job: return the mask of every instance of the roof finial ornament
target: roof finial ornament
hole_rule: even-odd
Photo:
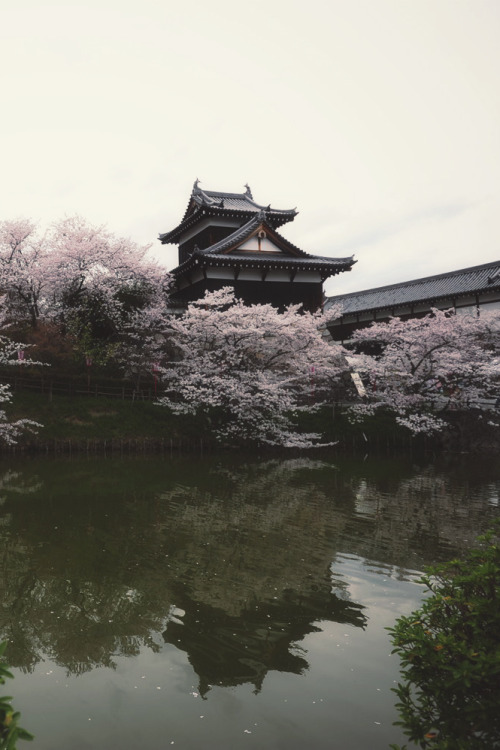
[[[253,200],[253,197],[252,192],[250,187],[247,182],[244,187],[246,188],[245,193],[249,198]]]
[[[196,193],[200,192],[199,183],[200,182],[198,178],[196,178],[195,183],[194,181],[192,192],[193,194]]]

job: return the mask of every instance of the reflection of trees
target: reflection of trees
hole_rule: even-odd
[[[75,463],[80,478],[77,487],[68,470],[65,483],[57,480],[62,491],[55,494],[53,485],[20,504],[8,497],[9,521],[2,544],[0,632],[13,642],[9,650],[11,662],[28,670],[46,655],[76,674],[98,666],[112,666],[115,654],[133,655],[144,645],[159,649],[159,632],[185,650],[204,680],[228,684],[249,680],[258,687],[268,669],[281,668],[301,672],[308,663],[296,654],[294,643],[314,628],[313,621],[331,619],[363,626],[362,607],[336,598],[329,571],[333,554],[324,514],[329,506],[329,523],[344,523],[324,492],[313,484],[307,461],[258,465],[238,471],[214,471],[209,465],[194,484],[188,474],[175,473],[148,489],[145,465],[139,481],[124,477],[120,489],[106,487],[102,496],[91,464],[87,464],[88,475],[84,478],[80,461]],[[174,604],[184,607],[183,625],[177,625],[167,615]],[[204,653],[217,654],[219,669],[199,656]],[[182,639],[170,635],[176,627],[182,631]],[[75,487],[77,503],[66,494]],[[87,495],[80,488],[85,480]],[[71,469],[71,463],[58,469]]]
[[[448,559],[473,543],[498,514],[498,508],[491,502],[491,498],[497,497],[500,486],[499,481],[476,483],[463,476],[456,476],[431,465],[417,471],[413,476],[401,478],[390,486],[382,486],[370,479],[362,479],[353,484],[356,514],[346,527],[345,533],[350,541],[355,539],[354,545],[349,549],[362,556],[406,567],[420,568],[439,559]],[[359,534],[362,525],[366,530]]]
[[[41,488],[41,484],[36,477],[25,478],[21,472],[17,471],[13,471],[9,469],[0,476],[0,507],[5,500],[6,494],[4,493],[16,493],[21,495],[35,492]]]
[[[137,655],[141,645],[150,641],[150,637],[141,620],[141,607],[128,602],[125,592],[105,584],[100,586],[95,582],[67,581],[62,578],[50,578],[45,580],[34,580],[31,589],[28,584],[21,592],[22,602],[14,602],[11,611],[12,619],[7,628],[1,628],[13,645],[9,648],[11,662],[29,671],[46,655],[67,668],[68,672],[78,674],[89,670],[96,666],[113,666],[113,654]],[[160,629],[162,625],[161,615],[152,620],[146,621],[147,625]]]
[[[159,650],[166,641],[185,651],[199,676],[202,693],[212,684],[234,685],[249,681],[258,690],[268,670],[299,672],[307,668],[306,657],[297,644],[325,620],[364,626],[363,606],[349,602],[347,586],[335,573],[335,555],[340,550],[393,565],[417,567],[436,558],[437,542],[454,551],[463,538],[472,539],[498,511],[480,481],[475,483],[434,468],[421,469],[383,461],[350,464],[338,460],[339,467],[306,459],[239,464],[210,457],[204,461],[114,460],[39,461],[25,464],[2,485],[3,504],[0,517],[0,637],[10,638],[9,657],[15,665],[29,670],[46,655],[75,674],[100,665],[112,666],[115,655],[134,655],[144,646]]]

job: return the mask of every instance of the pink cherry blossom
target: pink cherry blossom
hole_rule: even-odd
[[[245,305],[235,297],[232,288],[226,287],[190,304],[184,315],[170,318],[167,335],[174,359],[162,366],[162,376],[168,392],[159,402],[179,414],[194,414],[205,417],[207,426],[219,440],[229,444],[246,442],[293,447],[310,447],[322,437],[316,434],[299,434],[294,430],[292,413],[316,408],[327,399],[332,399],[332,389],[338,385],[340,376],[346,368],[342,347],[326,342],[319,329],[324,321],[322,314],[303,313],[298,305],[291,306],[281,313],[271,305]]]
[[[494,403],[500,392],[500,312],[482,312],[480,317],[469,315],[456,315],[451,312],[434,309],[430,315],[403,321],[397,318],[356,331],[352,338],[359,349],[377,347],[377,354],[359,354],[351,358],[354,369],[364,374],[366,398],[350,410],[353,418],[360,419],[380,409],[392,411],[398,423],[406,427],[413,433],[432,433],[443,429],[447,423],[447,414],[453,410],[469,410],[480,416],[480,407],[486,403],[494,414]]]

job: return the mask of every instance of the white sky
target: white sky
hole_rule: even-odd
[[[327,281],[326,291],[333,295],[500,259],[500,2],[493,0],[183,0],[0,0],[0,75],[2,110],[0,130],[0,218],[32,217],[43,224],[76,213],[142,243],[155,243],[156,253],[169,268],[176,266],[177,248],[158,245],[157,235],[173,228],[181,219],[196,177],[204,188],[241,192],[248,181],[256,201],[279,208],[299,208],[295,221],[280,231],[308,253],[338,257],[354,254],[358,261],[352,272]]]

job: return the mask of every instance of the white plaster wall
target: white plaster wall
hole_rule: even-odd
[[[261,252],[273,253],[283,255],[282,251],[266,237],[261,240],[260,251]],[[257,236],[254,236],[246,241],[238,247],[238,250],[247,251],[259,251],[259,242]]]
[[[307,282],[314,283],[321,282],[321,277],[319,272],[315,271],[298,271],[295,276],[294,279],[295,282]]]
[[[265,280],[267,281],[290,282],[290,272],[285,270],[279,269],[272,269],[268,271]]]
[[[477,307],[474,303],[474,305],[470,305],[458,307],[456,309],[456,314],[459,315],[471,315],[475,317],[477,316]]]
[[[480,302],[480,309],[489,310],[495,310],[500,309],[500,299],[496,301],[485,302],[485,303]]]
[[[207,267],[206,270],[207,277],[210,278],[223,279],[234,280],[234,272],[231,268],[215,267]]]
[[[479,298],[480,300],[480,304],[491,301],[495,301],[499,299],[500,299],[500,292],[498,291],[493,291],[491,292],[481,293]]]
[[[262,276],[260,271],[256,269],[247,268],[245,269],[241,269],[239,274],[238,279],[239,280],[261,281]]]

